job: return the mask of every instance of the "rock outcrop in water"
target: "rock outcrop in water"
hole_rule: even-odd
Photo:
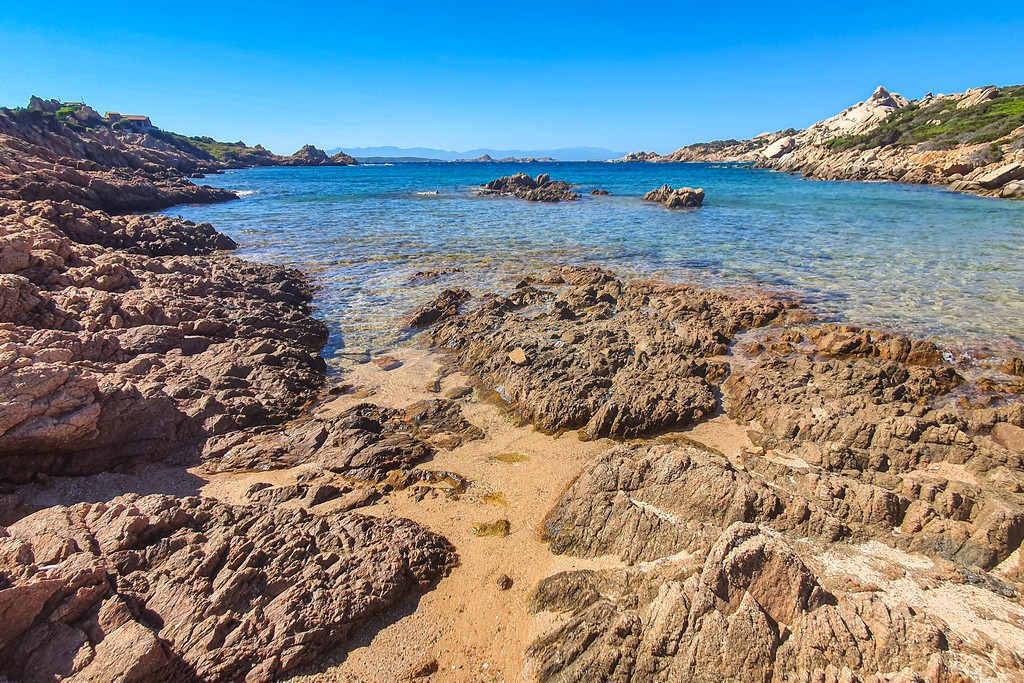
[[[518,415],[544,430],[582,429],[589,435],[629,439],[677,430],[720,413],[747,427],[745,445],[727,456],[680,435],[621,445],[587,465],[546,517],[542,530],[552,552],[586,558],[617,556],[621,567],[559,573],[542,581],[533,593],[533,610],[558,613],[554,626],[528,649],[533,673],[542,680],[963,680],[970,675],[990,679],[1024,669],[1019,649],[1024,633],[1014,627],[1001,642],[986,635],[1024,614],[1017,603],[1024,578],[1019,556],[1024,529],[1024,409],[1015,383],[962,377],[932,342],[816,322],[778,299],[620,280],[604,270],[568,269],[522,282],[513,292],[472,300],[430,330],[432,342],[450,354],[451,362],[507,403]]]
[[[578,199],[579,195],[572,191],[573,185],[567,182],[551,180],[548,174],[539,174],[535,179],[526,174],[521,172],[514,175],[500,178],[483,185],[478,196],[499,196],[516,197],[530,201],[550,202],[571,201]]]
[[[1024,197],[1024,86],[976,88],[960,94],[934,96],[930,93],[919,100],[909,100],[879,87],[869,99],[801,131],[791,129],[761,135],[749,140],[726,140],[687,146],[667,155],[637,152],[619,161],[684,162],[740,162],[825,180],[876,180],[947,185],[953,190],[1013,199]]]
[[[702,205],[705,197],[704,189],[697,189],[686,187],[675,189],[666,184],[660,188],[650,191],[643,196],[643,200],[660,203],[670,209],[698,207]]]
[[[358,165],[357,160],[343,152],[339,152],[331,156],[329,156],[322,150],[312,145],[305,145],[295,153],[284,160],[282,165],[295,166],[345,166]]]

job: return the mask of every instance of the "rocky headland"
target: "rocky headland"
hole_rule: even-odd
[[[126,173],[137,176],[148,175],[152,181],[173,181],[184,175],[215,173],[225,169],[259,166],[345,166],[358,164],[354,158],[341,151],[329,157],[320,149],[308,144],[291,156],[276,155],[260,145],[248,146],[242,142],[224,142],[201,136],[186,136],[159,128],[144,116],[125,116],[111,111],[102,116],[86,104],[33,98],[27,107],[14,109],[0,108],[0,135],[3,139],[8,162],[14,161],[16,166],[3,174],[19,174],[25,171],[19,164],[34,167],[54,163],[86,174],[117,170],[122,172],[113,184],[125,185]],[[197,194],[163,206],[109,207],[119,211],[148,210],[204,200],[203,195]],[[207,201],[224,201],[223,197],[212,197]]]
[[[1024,86],[987,87],[956,94],[936,95],[929,93],[918,100],[909,100],[880,86],[869,99],[802,130],[791,129],[763,134],[749,140],[728,140],[690,145],[665,156],[650,152],[631,153],[618,161],[667,162],[722,162],[743,163],[824,180],[863,180],[944,185],[952,190],[1011,199],[1024,199]]]

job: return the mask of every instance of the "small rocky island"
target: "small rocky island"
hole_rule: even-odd
[[[669,209],[698,207],[702,205],[705,197],[704,189],[686,187],[675,189],[666,184],[660,188],[650,191],[643,196],[644,200],[663,204]]]
[[[485,184],[479,192],[477,196],[490,196],[517,197],[529,201],[548,202],[571,201],[578,199],[580,195],[572,191],[573,185],[567,182],[551,180],[549,174],[540,174],[534,178],[522,172],[510,176],[502,177]]]

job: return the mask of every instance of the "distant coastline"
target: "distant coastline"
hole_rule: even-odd
[[[513,149],[504,150],[487,148],[473,149],[465,151],[454,151],[419,147],[405,148],[394,146],[379,146],[377,147],[343,147],[327,150],[329,154],[344,150],[353,157],[373,163],[407,163],[437,161],[501,161],[557,160],[562,161],[603,161],[621,157],[625,153],[598,147],[572,147],[552,149],[535,149],[531,150]]]
[[[762,134],[747,140],[723,140],[692,144],[665,155],[647,151],[633,152],[616,160],[620,162],[743,162],[779,171],[797,173],[813,179],[881,181],[948,186],[950,190],[1009,199],[1024,199],[1024,86],[986,86],[948,95],[928,93],[919,100],[909,100],[880,86],[870,98],[803,130],[790,129]]]

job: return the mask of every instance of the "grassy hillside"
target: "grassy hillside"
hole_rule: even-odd
[[[267,163],[273,163],[273,154],[260,146],[254,147],[247,147],[244,142],[222,142],[206,136],[187,136],[158,129],[151,130],[149,134],[170,144],[183,151],[202,159],[208,159],[226,162],[237,162],[247,164],[260,164],[261,160]]]
[[[1024,86],[1001,87],[997,98],[963,109],[957,109],[957,100],[943,100],[922,105],[913,103],[909,108],[894,113],[875,129],[862,135],[834,139],[826,144],[835,151],[851,149],[863,150],[891,145],[908,147],[924,143],[926,149],[949,149],[961,144],[995,143],[1000,144],[1010,142],[1009,134],[1024,125]]]

